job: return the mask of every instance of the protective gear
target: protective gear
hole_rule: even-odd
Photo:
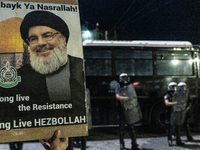
[[[177,89],[177,83],[175,82],[170,82],[168,85],[168,91],[176,91]]]
[[[172,126],[177,125],[181,125],[183,124],[185,119],[186,109],[188,97],[188,90],[176,90],[176,88],[177,84],[175,82],[171,82],[168,86],[168,90],[172,90],[171,91],[174,89],[173,97],[172,101],[177,103],[177,104],[173,106],[171,117],[171,124]],[[184,85],[184,83],[179,83],[180,87]]]
[[[187,89],[187,86],[185,82],[180,82],[178,85],[178,89],[184,91],[188,90]]]
[[[130,137],[132,141],[132,149],[130,150],[139,150],[138,145],[136,141],[136,138],[134,130],[134,123],[138,121],[142,118],[142,115],[135,90],[133,86],[133,84],[129,84],[130,80],[129,76],[125,73],[123,73],[119,76],[120,86],[122,87],[117,88],[116,93],[123,97],[125,97],[126,100],[120,100],[117,102],[118,106],[118,118],[119,124],[120,150],[124,150],[125,148],[124,137],[125,123],[126,121]]]
[[[185,120],[187,109],[186,110],[187,106],[188,96],[188,91],[187,89],[183,90],[184,89],[180,89],[178,90],[173,93],[173,97],[172,101],[177,103],[177,104],[173,106],[171,114],[171,126],[175,126],[176,138],[176,144],[180,146],[182,146],[185,144],[181,142],[180,133],[180,129],[183,124]],[[182,84],[178,84],[181,85],[180,87],[185,84],[180,83]]]
[[[119,95],[124,97],[128,97],[128,99],[126,100],[122,100],[120,101],[127,124],[133,124],[138,121],[142,118],[142,115],[140,107],[138,101],[137,96],[132,84],[129,84],[129,85],[122,88],[120,88],[119,93]]]
[[[127,73],[122,73],[121,75],[120,73],[119,80],[121,87],[125,86],[123,85],[128,85],[130,82],[130,78]]]
[[[173,106],[174,111],[185,111],[187,106],[188,96],[188,92],[189,94],[188,90],[184,91],[180,90],[182,91],[178,91],[174,92],[173,101],[174,102],[178,102],[176,103],[178,104]]]
[[[185,129],[188,142],[189,141],[193,141],[194,140],[192,136],[191,135],[190,128],[188,122],[187,122],[190,117],[189,111],[187,108],[185,120],[183,126]],[[185,82],[180,82],[178,85],[179,90],[184,92],[188,92],[187,86]]]
[[[173,106],[172,110],[171,119],[171,124],[172,126],[177,125],[182,125],[184,122],[186,114],[186,110],[188,97],[188,92],[187,90],[185,91],[178,91],[174,92],[173,101],[174,102],[178,103],[177,104]]]

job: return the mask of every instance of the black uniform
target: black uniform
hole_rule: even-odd
[[[134,130],[134,124],[128,124],[125,118],[124,112],[121,104],[119,100],[117,100],[116,105],[117,103],[117,108],[118,112],[117,110],[118,114],[117,117],[119,125],[119,131],[120,149],[123,149],[124,147],[124,138],[125,124],[127,124],[127,128],[131,139],[132,141],[132,150],[139,150],[138,145],[136,141],[136,136]],[[119,94],[119,91],[121,87],[117,87],[115,90],[115,94]]]
[[[185,120],[183,124],[183,126],[186,132],[187,140],[189,141],[193,141],[193,138],[190,131],[189,122],[188,121],[190,117],[190,113],[188,109],[186,112]],[[187,107],[190,103],[191,105],[191,100],[188,96],[188,104]]]
[[[171,117],[172,106],[166,106],[165,109],[165,120],[166,130],[168,138],[168,142],[169,140],[172,141],[172,131],[170,123]],[[170,102],[172,102],[172,100],[173,96],[169,93],[167,93],[164,97],[164,101],[167,100]]]

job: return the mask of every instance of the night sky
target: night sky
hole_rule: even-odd
[[[87,23],[87,25],[90,30],[94,29],[97,22],[99,23],[99,28],[101,28],[108,31],[109,35],[115,30],[123,30],[123,34],[129,34],[137,40],[168,40],[189,41],[195,44],[200,44],[200,0],[89,0],[79,0],[79,6],[81,23],[83,24]],[[125,35],[119,40],[127,40]]]

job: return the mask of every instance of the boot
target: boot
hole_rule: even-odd
[[[125,148],[124,143],[120,143],[120,150],[124,150]]]
[[[132,146],[131,150],[142,150],[137,146],[140,146],[136,143],[132,143]]]
[[[188,135],[187,138],[188,141],[193,141],[194,140],[192,136],[190,135]]]
[[[9,143],[10,150],[16,150],[15,143]]]
[[[185,127],[186,132],[187,136],[187,140],[189,141],[193,141],[194,140],[192,136],[191,135],[189,124],[186,124]]]
[[[18,150],[22,150],[23,144],[23,142],[17,142],[17,148]]]
[[[176,143],[178,146],[184,146],[185,145],[181,140],[177,140]]]
[[[86,150],[86,147],[81,147],[81,150]]]
[[[172,137],[170,136],[168,136],[168,145],[171,146],[172,146],[173,140],[172,142]]]
[[[132,146],[131,150],[139,150],[141,149],[137,146],[139,146],[136,141],[136,136],[134,130],[134,126],[132,125],[128,125],[129,134],[131,138],[132,142]]]
[[[180,146],[183,146],[185,144],[183,143],[182,142],[180,136],[180,126],[177,125],[175,128],[177,137],[176,140],[176,144]]]
[[[167,131],[168,145],[171,146],[172,146],[173,141],[172,136],[172,127],[170,126],[167,127],[169,128],[165,131]]]
[[[86,150],[86,137],[81,137],[81,150]]]
[[[68,139],[68,144],[69,144],[66,150],[73,150],[74,139],[71,137]]]
[[[119,135],[120,145],[120,150],[124,150],[125,149],[124,138],[124,128],[122,127],[120,127]]]

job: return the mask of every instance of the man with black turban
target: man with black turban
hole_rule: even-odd
[[[23,20],[20,29],[22,39],[29,45],[30,49],[30,65],[26,65],[19,69],[17,74],[21,76],[21,79],[22,82],[20,88],[27,92],[32,100],[41,101],[63,101],[77,99],[84,99],[84,78],[83,63],[83,59],[79,58],[73,57],[67,54],[67,45],[69,37],[69,30],[67,24],[58,16],[50,12],[46,11],[34,11],[27,14]]]

